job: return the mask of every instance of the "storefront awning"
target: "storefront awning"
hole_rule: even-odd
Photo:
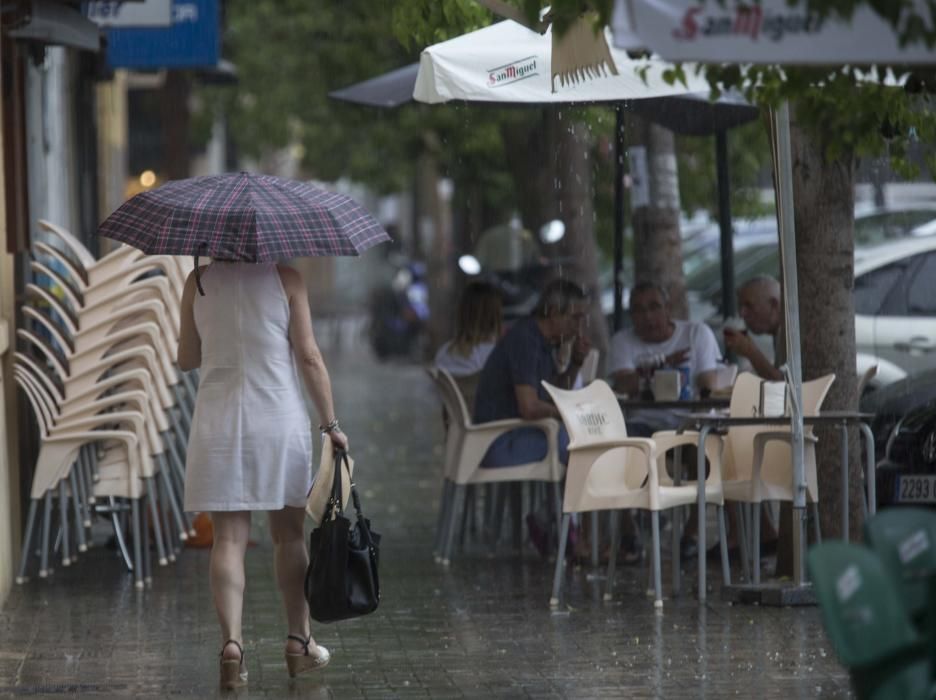
[[[63,3],[52,0],[32,0],[30,9],[24,16],[24,22],[6,32],[8,36],[15,39],[36,41],[44,43],[97,52],[100,48],[100,33],[97,25],[84,17],[80,12]]]

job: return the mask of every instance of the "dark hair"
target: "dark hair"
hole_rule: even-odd
[[[475,346],[484,341],[496,340],[500,334],[502,319],[502,301],[500,293],[493,285],[483,282],[471,282],[463,290],[457,308],[455,324],[455,335],[450,348],[456,353],[467,357]]]
[[[587,300],[587,295],[583,288],[576,283],[566,279],[555,279],[545,286],[533,311],[533,316],[543,319],[567,313],[572,303]]]
[[[660,296],[664,304],[665,305],[669,303],[669,292],[665,287],[655,282],[647,281],[637,282],[631,289],[629,297],[632,301],[637,295],[650,291],[656,291]]]

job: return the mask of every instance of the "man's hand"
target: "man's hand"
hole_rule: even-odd
[[[665,367],[678,367],[685,363],[688,359],[690,354],[690,348],[687,347],[677,351],[665,357]]]
[[[726,352],[732,352],[736,355],[751,359],[756,349],[755,343],[746,332],[730,328],[724,328],[724,339]]]
[[[587,355],[591,349],[592,345],[588,337],[584,334],[578,335],[573,343],[571,353],[571,363],[577,367],[580,367],[583,363]]]

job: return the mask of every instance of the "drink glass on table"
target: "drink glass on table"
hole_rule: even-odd
[[[653,395],[651,384],[652,377],[656,369],[662,367],[665,363],[665,357],[659,353],[645,353],[638,356],[635,360],[635,364],[639,382],[639,392],[640,398],[647,400],[653,400]]]

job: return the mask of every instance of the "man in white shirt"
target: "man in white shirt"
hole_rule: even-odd
[[[636,397],[639,392],[638,364],[641,357],[653,354],[663,358],[663,366],[669,368],[687,368],[689,384],[696,392],[715,388],[720,351],[713,331],[704,323],[675,320],[671,318],[666,290],[655,283],[643,282],[634,286],[630,295],[630,313],[634,328],[619,331],[612,337],[609,367],[612,383],[616,391]],[[681,421],[679,413],[663,410],[648,410],[630,413],[627,418],[628,432],[636,436],[649,436],[656,430],[676,428]]]
[[[714,389],[717,376],[717,367],[720,351],[713,331],[703,323],[675,320],[671,318],[667,291],[660,285],[650,282],[640,282],[631,289],[629,307],[634,329],[620,330],[612,337],[609,366],[611,381],[616,391],[637,397],[640,390],[638,364],[641,356],[656,355],[661,358],[665,368],[687,368],[689,385],[696,392]],[[661,409],[630,411],[626,417],[628,435],[649,438],[655,431],[676,428],[682,423],[684,412]],[[680,545],[683,558],[695,555],[695,519],[694,509]],[[633,524],[624,519],[624,561],[630,561],[629,556],[637,547]],[[692,473],[694,459],[686,459]],[[695,478],[690,472],[686,477]]]

